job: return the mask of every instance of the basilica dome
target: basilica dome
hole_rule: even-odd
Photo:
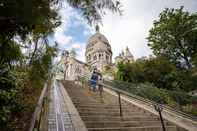
[[[102,65],[111,64],[112,60],[112,55],[111,44],[110,46],[109,42],[105,36],[98,31],[100,30],[97,30],[95,34],[90,37],[87,42],[86,50],[85,54],[86,58],[86,62],[91,65],[97,67],[95,68],[100,68],[101,66]]]
[[[98,32],[96,33],[90,37],[87,43],[86,49],[86,53],[89,51],[103,51],[112,52],[111,50],[111,46],[108,41],[106,37],[102,34]]]

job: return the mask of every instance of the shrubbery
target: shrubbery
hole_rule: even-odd
[[[156,87],[152,84],[148,83],[142,83],[136,84],[120,81],[115,80],[112,82],[107,82],[106,80],[106,84],[108,84],[112,85],[112,86],[123,90],[135,95],[151,100],[157,102],[162,102],[167,105],[169,106],[185,112],[190,113],[194,115],[196,115],[197,109],[196,110],[192,104],[193,104],[197,103],[197,97],[189,95],[188,93],[180,90],[181,91],[172,91],[164,89],[160,89]]]
[[[173,64],[171,63],[170,62],[168,58],[164,56],[158,56],[160,57],[155,57],[143,59],[138,59],[133,63],[119,63],[117,67],[118,69],[117,74],[116,72],[115,79],[118,80],[125,81],[133,83],[144,83],[146,82],[154,84],[156,87],[164,89],[173,90],[178,90],[180,89],[188,92],[196,89],[197,85],[197,83],[194,81],[197,80],[197,75],[193,75],[195,74],[195,68],[187,70],[178,68]]]
[[[2,66],[0,68],[0,124],[0,129],[4,130],[5,127],[7,127],[7,125],[10,120],[11,114],[13,114],[21,109],[21,107],[17,101],[16,98],[18,92],[17,87],[16,80],[16,76],[8,67]]]

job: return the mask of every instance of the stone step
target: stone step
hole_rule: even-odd
[[[91,104],[93,105],[89,104],[75,104],[75,103],[73,104],[77,107],[91,108],[107,108],[105,109],[109,108],[114,109],[115,108],[119,109],[119,105],[112,105],[98,104]],[[132,108],[133,109],[133,107],[125,106],[123,104],[122,109],[131,109]],[[139,108],[134,108],[134,109],[139,110],[143,110]]]
[[[88,121],[103,121],[101,120],[105,121],[109,121],[107,120],[114,121],[157,121],[161,120],[157,117],[143,116],[122,116],[124,117],[116,116],[106,116],[102,115],[100,116],[94,115],[96,116],[91,115],[93,116],[81,116],[81,118],[85,121],[83,122]]]
[[[87,128],[96,128],[103,127],[101,128],[110,127],[134,127],[149,126],[161,126],[161,122],[159,121],[139,121],[141,122],[137,121],[86,121],[85,123]],[[165,126],[173,125],[170,123],[165,121],[165,123],[164,121]]]
[[[163,127],[157,126],[144,126],[142,127],[119,127],[113,128],[115,127],[103,128],[88,128],[88,131],[163,131],[162,128]],[[166,129],[166,131],[177,131],[177,130],[176,126],[167,126]]]
[[[90,111],[104,110],[109,111],[119,111],[120,110],[119,107],[114,108],[113,106],[113,108],[111,107],[112,108],[105,106],[100,106],[99,108],[99,105],[96,109],[96,107],[86,106],[88,107],[83,106],[75,105],[79,110],[82,110],[87,111],[85,110]],[[128,108],[122,108],[122,110],[128,112],[126,111],[132,112],[136,111],[143,112],[147,112],[149,111],[141,110],[140,110],[136,108],[132,108],[126,107]]]
[[[84,113],[88,112],[86,113],[91,112],[108,112],[119,113],[120,111],[120,109],[116,109],[104,108],[78,108],[77,110],[80,112],[86,112]],[[154,116],[154,114],[152,114],[146,111],[142,111],[141,109],[141,111],[130,109],[122,109],[122,112],[125,113],[135,113],[136,112],[144,114],[149,114]]]
[[[102,112],[102,110],[114,112],[119,112],[120,108],[119,107],[115,107],[101,106],[96,107],[98,106],[89,106],[79,105],[75,105],[75,106],[78,110],[78,111],[82,110],[80,111],[87,111],[85,110],[90,111],[96,111],[101,110]],[[147,113],[148,111],[136,109],[135,108],[123,107],[122,107],[122,111],[127,112],[136,112]]]
[[[85,111],[79,111],[80,115],[84,116],[85,115],[97,115],[102,116],[100,115],[109,116],[119,116],[120,114],[120,112],[105,112],[107,111],[103,112],[98,112],[100,111],[96,112],[89,111],[83,112]],[[125,111],[122,112],[124,117],[124,115],[129,116],[127,115],[132,116],[139,116],[137,115],[142,116],[150,116],[150,113],[148,114],[143,113],[139,112],[123,112]]]
[[[110,104],[106,103],[96,102],[91,102],[85,101],[87,102],[72,102],[76,105],[80,105],[91,106],[106,106],[115,107],[119,107],[119,103]],[[129,106],[131,108],[136,108],[141,109],[135,106],[132,106],[124,104],[121,104],[123,108],[124,107],[128,107]]]

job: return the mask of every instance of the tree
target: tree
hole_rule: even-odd
[[[76,50],[73,48],[70,50],[70,54],[74,59],[77,55]]]
[[[121,15],[122,11],[119,9],[121,8],[121,4],[120,4],[119,0],[66,0],[69,4],[70,5],[75,8],[79,10],[83,15],[86,20],[88,20],[88,23],[92,25],[93,24],[97,24],[101,22],[102,16],[103,15],[106,13],[106,9],[111,11],[114,12],[119,12]]]
[[[114,68],[108,65],[104,66],[104,71],[102,73],[105,75],[112,77],[114,77],[115,73]]]
[[[159,20],[155,20],[153,24],[153,28],[149,31],[149,35],[148,39],[149,45],[153,51],[153,53],[157,56],[163,54],[170,58],[171,62],[175,63],[176,64],[180,67],[184,67],[188,69],[192,68],[192,61],[197,58],[196,57],[195,55],[197,52],[197,13],[191,14],[188,12],[183,10],[183,6],[178,9],[170,9],[166,8],[163,12],[161,12],[159,16]]]
[[[165,89],[170,90],[183,90],[188,92],[195,89],[197,85],[195,81],[196,78],[197,80],[197,76],[194,74],[195,70],[183,70],[177,69],[175,65],[171,63],[170,62],[168,58],[164,56],[158,56],[156,57],[141,59],[141,58],[132,63],[119,63],[117,69],[118,67],[118,70],[116,74],[116,80],[125,81],[135,83],[146,83],[146,82],[154,84],[156,87]]]

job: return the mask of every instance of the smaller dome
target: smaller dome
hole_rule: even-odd
[[[122,58],[122,56],[117,56],[114,58]]]
[[[133,56],[128,47],[126,47],[125,57],[128,57],[133,58]]]
[[[123,59],[122,55],[120,53],[119,55],[114,58],[116,59]]]

